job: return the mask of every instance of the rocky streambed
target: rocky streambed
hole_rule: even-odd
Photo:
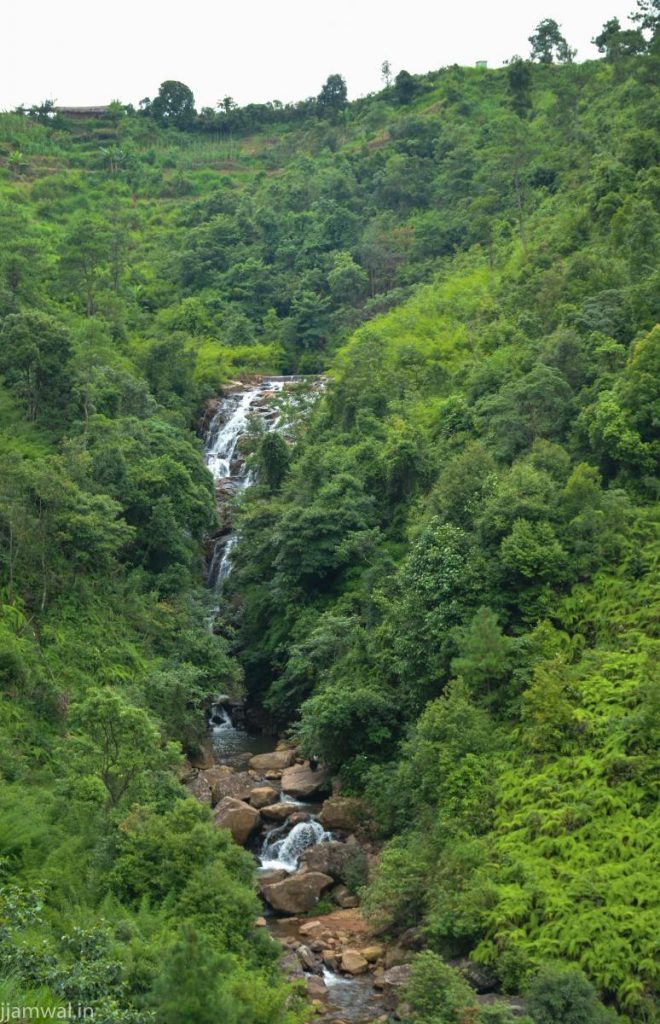
[[[396,1005],[397,993],[406,978],[406,962],[412,958],[414,947],[389,949],[372,932],[360,913],[354,889],[365,881],[377,860],[377,852],[365,826],[364,809],[358,801],[333,792],[333,781],[323,766],[311,767],[289,743],[251,734],[233,721],[227,703],[210,706],[211,741],[202,757],[189,767],[182,781],[192,796],[210,806],[216,825],[229,829],[235,841],[253,852],[256,863],[257,883],[265,908],[254,926],[267,928],[284,949],[282,968],[292,980],[303,980],[316,1011],[315,1021],[359,1024],[387,1018]],[[270,740],[271,749],[253,753],[251,747],[262,746]]]

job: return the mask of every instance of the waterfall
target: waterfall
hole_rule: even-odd
[[[286,829],[286,825],[272,830],[268,834],[265,839],[259,857],[261,867],[270,870],[283,869],[293,873],[297,868],[300,858],[306,849],[317,844],[331,839],[331,834],[325,831],[320,823],[316,819],[297,824],[287,835],[282,836],[282,832]]]
[[[268,431],[275,429],[280,425],[280,417],[276,414],[272,416],[264,405],[264,400],[283,389],[287,379],[266,379],[240,392],[231,393],[222,399],[205,436],[205,462],[215,481],[218,504],[225,503],[255,481],[239,451],[239,440],[247,429],[250,416],[257,413]],[[214,589],[218,589],[231,572],[231,553],[237,541],[235,533],[229,532],[215,542],[208,570],[208,583]]]

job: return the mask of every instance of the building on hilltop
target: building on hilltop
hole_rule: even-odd
[[[83,107],[71,106],[58,106],[54,107],[54,113],[66,117],[81,120],[86,120],[106,117],[113,114],[113,110],[109,105],[103,106],[87,106]]]

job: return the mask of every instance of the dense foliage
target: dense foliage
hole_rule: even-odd
[[[658,728],[657,533],[660,193],[657,160],[657,3],[643,0],[634,30],[609,21],[596,40],[604,59],[576,66],[555,21],[543,21],[532,38],[534,63],[515,58],[501,71],[452,67],[418,78],[401,71],[380,93],[348,105],[342,76],[331,75],[316,98],[297,105],[196,111],[189,88],[171,80],[137,111],[114,104],[105,119],[78,122],[44,107],[0,116],[0,823],[0,1001],[93,1004],[100,1024],[213,1021],[295,1024],[306,1017],[279,973],[272,943],[259,936],[250,861],[179,786],[176,769],[200,744],[200,703],[207,692],[246,690],[370,803],[387,843],[379,869],[362,896],[368,913],[393,934],[421,924],[428,948],[416,961],[407,1002],[417,1024],[461,1020],[471,994],[441,958],[469,954],[497,975],[505,991],[525,991],[535,1024],[651,1019],[656,976],[653,770]],[[204,629],[203,538],[214,522],[213,493],[194,431],[204,400],[239,373],[330,371],[324,395],[288,438],[253,435],[259,482],[240,503],[240,543],[216,634]]]

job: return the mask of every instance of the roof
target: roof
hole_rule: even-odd
[[[54,111],[59,114],[70,115],[75,115],[94,116],[103,115],[111,112],[111,106],[103,105],[105,106],[58,106],[54,107]]]

